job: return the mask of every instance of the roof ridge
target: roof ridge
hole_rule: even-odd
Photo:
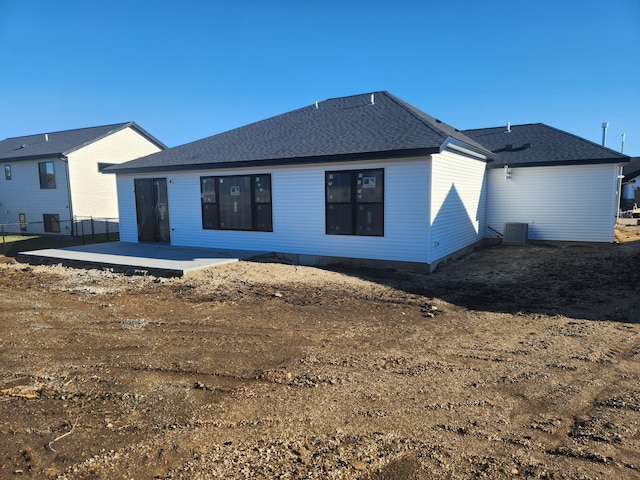
[[[417,119],[428,128],[437,134],[448,139],[453,139],[467,144],[470,148],[475,149],[479,152],[492,156],[492,152],[474,139],[467,136],[464,132],[449,124],[429,114],[389,93],[385,90],[384,94],[398,105]],[[453,130],[453,134],[438,126],[437,123],[444,125],[449,129]]]
[[[434,119],[436,121],[440,121],[434,117],[416,108],[411,106],[394,95],[386,91],[381,92],[382,93],[395,103],[417,119],[428,128],[437,133],[444,136],[449,137],[442,129],[436,129],[435,125],[433,125],[429,122],[428,122],[414,111],[414,109],[419,111],[421,114]]]
[[[462,130],[464,131],[461,132],[469,132],[481,130],[488,130],[500,128],[507,128],[507,125],[497,125],[499,126],[487,127],[475,128]],[[537,123],[514,124],[513,124],[508,125],[512,128],[517,127],[529,126],[538,125],[544,125],[544,124],[540,122],[535,122]]]
[[[357,94],[342,96],[328,98],[322,101],[323,102],[346,99],[364,96],[370,95],[381,94],[388,94],[388,92],[381,90],[383,91],[374,91],[361,93]]]
[[[629,156],[624,154],[605,146],[599,144],[583,137],[579,137],[579,136],[574,134],[546,124],[542,123],[541,125],[558,132],[563,133],[570,136],[589,143],[596,147],[601,149],[608,150],[618,155],[625,157],[630,158]]]
[[[123,127],[134,124],[136,123],[133,121],[129,121],[125,122],[122,122],[110,124],[92,126],[88,127],[72,128],[62,130],[54,131],[45,131],[45,132],[22,135],[11,137],[7,137],[3,140],[13,140],[26,137],[32,137],[36,136],[56,134],[82,130],[86,130],[94,128],[98,128],[113,127],[117,126],[119,127]]]

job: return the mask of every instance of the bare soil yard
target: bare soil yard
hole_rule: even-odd
[[[640,479],[640,227],[618,228],[618,244],[537,244],[487,247],[430,275],[391,270],[319,269],[272,262],[240,263],[212,269],[181,279],[124,276],[102,271],[26,266],[7,258],[0,268],[0,478],[117,479],[234,479],[238,478],[445,479],[495,478]]]

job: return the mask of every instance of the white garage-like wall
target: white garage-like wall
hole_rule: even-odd
[[[430,158],[346,163],[334,163],[253,169],[230,169],[157,174],[117,175],[118,193],[120,201],[120,239],[126,242],[138,242],[135,204],[134,178],[166,178],[169,202],[169,215],[172,245],[220,248],[246,249],[317,256],[427,263]],[[271,174],[273,232],[206,230],[202,228],[200,186],[201,175]],[[325,230],[325,171],[373,169],[384,168],[385,220],[383,237],[342,235],[326,235]]]
[[[98,168],[98,163],[118,164],[154,153],[162,149],[130,127],[127,127],[69,154],[69,171],[74,215],[82,217],[93,217],[118,218],[118,200],[116,196],[115,175],[101,173]]]
[[[510,179],[502,168],[489,170],[488,180],[487,213],[487,226],[502,233],[504,223],[528,223],[529,240],[542,240],[612,242],[615,221],[619,166],[615,164],[589,165],[556,166],[509,168]],[[490,238],[496,235],[488,227],[485,235]]]

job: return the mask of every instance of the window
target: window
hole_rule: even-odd
[[[54,162],[40,162],[38,165],[39,168],[40,186],[41,189],[56,189],[56,184],[55,177]]]
[[[44,232],[55,233],[60,233],[60,229],[59,214],[43,214],[44,228]]]
[[[374,170],[364,170],[325,172],[326,210],[326,233],[333,235],[351,235],[384,236],[384,169],[378,169]]]
[[[12,165],[5,165],[4,168],[5,179],[7,180],[11,180],[12,179],[11,166]]]
[[[204,229],[267,231],[272,231],[271,182],[271,175],[241,175],[233,176],[201,177],[202,224]]]

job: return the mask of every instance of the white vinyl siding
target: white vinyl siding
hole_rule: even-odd
[[[418,262],[427,262],[426,246],[427,241],[428,217],[425,213],[428,207],[428,159],[379,161],[377,162],[336,163],[304,166],[199,171],[180,173],[139,175],[118,175],[118,191],[120,199],[120,228],[122,241],[137,242],[137,228],[133,184],[135,178],[167,178],[172,245],[244,249],[298,254]],[[273,232],[206,230],[202,228],[200,186],[200,176],[271,174]],[[385,220],[384,237],[375,237],[343,235],[327,235],[325,231],[325,171],[357,170],[384,168],[385,197],[384,202]]]
[[[529,240],[542,240],[612,242],[615,219],[617,195],[617,177],[618,165],[612,165],[593,165],[511,168],[511,179],[505,179],[505,173],[503,169],[490,170],[488,186],[487,217],[487,226],[502,233],[504,223],[528,223]],[[496,236],[489,228],[486,233],[489,238]]]
[[[430,214],[431,222],[430,252],[429,264],[439,260],[477,242],[482,239],[484,231],[486,192],[486,163],[449,152],[443,152],[433,156],[431,175],[432,179],[431,204]]]
[[[118,200],[116,194],[116,180],[114,174],[99,173],[98,163],[118,164],[160,151],[159,147],[138,133],[133,128],[128,127],[90,144],[68,155],[70,168],[70,182],[72,197],[73,215],[81,217],[89,217],[118,218]]]
[[[63,160],[52,158],[43,158],[41,159],[4,162],[11,165],[12,180],[6,180],[4,174],[0,178],[0,223],[5,224],[4,231],[9,232],[21,232],[18,224],[20,212],[25,214],[26,220],[29,224],[26,233],[44,233],[43,214],[58,214],[60,221],[60,234],[70,235],[70,224],[67,189],[66,166]],[[38,163],[49,162],[54,162],[56,188],[48,189],[41,189]]]

